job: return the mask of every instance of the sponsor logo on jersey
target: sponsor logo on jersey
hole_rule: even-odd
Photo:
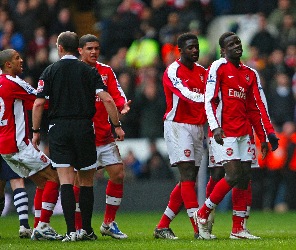
[[[47,162],[47,159],[45,155],[41,155],[40,160],[45,163]]]
[[[39,80],[38,83],[37,92],[39,93],[43,91],[44,85],[44,81],[43,80]]]
[[[233,78],[235,76],[228,76],[228,78]]]
[[[197,93],[201,93],[200,89],[198,88],[192,88],[192,91]]]
[[[187,149],[184,150],[184,154],[186,157],[190,157],[191,154],[191,150]]]
[[[229,156],[233,155],[233,149],[231,148],[227,148],[226,150],[226,154]]]
[[[230,89],[228,90],[229,96],[230,97],[236,97],[242,99],[246,99],[246,93],[245,93],[243,88],[241,88],[240,91],[234,90],[235,89]]]

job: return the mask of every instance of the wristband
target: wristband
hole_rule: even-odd
[[[32,132],[35,133],[40,133],[40,128],[36,129],[33,129],[32,127]]]
[[[120,120],[119,123],[117,125],[113,124],[113,125],[115,128],[120,127],[122,126]]]

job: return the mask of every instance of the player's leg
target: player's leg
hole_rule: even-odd
[[[96,170],[96,168],[91,168],[93,169],[85,170],[78,170],[78,178],[80,187],[79,204],[81,212],[82,222],[82,228],[80,234],[77,236],[79,240],[95,240],[98,238],[97,237],[94,233],[91,223],[94,203],[93,182],[94,175]],[[75,215],[74,213],[74,217],[75,219]]]
[[[259,239],[260,237],[255,236],[251,235],[248,231],[245,230],[244,225],[246,215],[247,211],[247,203],[248,187],[250,183],[251,177],[251,168],[252,160],[254,157],[252,151],[251,145],[246,138],[244,140],[243,137],[239,145],[241,153],[241,167],[243,172],[241,177],[238,183],[233,189],[232,197],[233,207],[233,218],[232,216],[233,222],[232,231],[230,235],[230,239]],[[251,159],[250,157],[251,154]]]
[[[168,204],[155,230],[153,234],[155,238],[170,238],[174,239],[176,238],[171,229],[170,228],[170,224],[172,221],[174,219],[181,209],[183,205],[183,201],[181,193],[181,183],[179,182],[174,188],[171,193],[170,196]]]
[[[106,189],[106,204],[105,211],[104,220],[100,228],[102,235],[108,235],[114,238],[118,239],[122,239],[127,238],[127,235],[121,232],[118,227],[115,221],[116,213],[120,206],[123,195],[123,190],[124,170],[122,162],[117,164],[111,165],[106,166],[105,169],[109,176],[109,178]]]
[[[76,232],[79,233],[82,228],[82,220],[80,208],[79,204],[80,188],[78,179],[78,175],[76,175],[73,188],[75,199],[76,204],[75,215],[75,224]]]
[[[225,172],[224,167],[220,164],[221,165],[217,164],[213,166],[210,166],[209,164],[210,172],[210,177],[206,187],[206,198],[208,198],[212,192],[216,184],[225,176]],[[213,209],[210,214],[207,222],[209,233],[212,233],[215,217],[215,209]]]
[[[194,162],[185,162],[177,164],[180,173],[181,185],[181,194],[185,209],[186,209],[189,218],[193,227],[195,237],[199,238],[198,237],[197,235],[199,234],[197,226],[194,221],[193,217],[193,213],[198,210],[198,205],[196,187],[196,178],[198,173],[199,167],[195,166]]]
[[[203,127],[194,125],[177,123],[169,121],[164,121],[164,137],[167,145],[171,166],[177,166],[180,174],[180,189],[181,197],[189,218],[192,224],[195,236],[198,235],[198,229],[193,219],[193,213],[198,210],[198,205],[196,187],[196,179],[204,150],[203,147],[203,137],[204,139]],[[171,237],[165,237],[171,239],[176,239],[175,234],[168,232]],[[177,207],[179,207],[181,203],[179,201]],[[178,188],[174,191],[178,191]]]
[[[63,238],[62,235],[57,234],[55,230],[50,226],[50,219],[53,213],[53,211],[57,202],[59,194],[59,182],[57,172],[51,168],[50,165],[33,175],[29,177],[37,186],[34,200],[34,204],[37,208],[35,212],[35,223],[33,223],[38,225],[34,229],[34,233],[32,236],[32,240],[60,240]],[[38,209],[41,213],[39,215]],[[41,198],[41,204],[39,203]],[[38,220],[38,215],[40,216]]]
[[[20,238],[31,238],[32,232],[32,230],[29,225],[28,216],[28,196],[25,187],[24,180],[25,179],[21,178],[10,179],[10,184],[13,191],[14,203],[14,207],[15,205],[19,218],[20,225],[19,234]]]
[[[36,187],[34,199],[34,228],[36,228],[37,227],[40,220],[41,213],[42,207],[42,198],[44,189],[42,188]]]
[[[111,143],[104,145],[96,147],[97,155],[97,159],[99,168],[104,168],[108,174],[109,178],[106,188],[106,203],[103,223],[102,223],[100,227],[100,231],[103,236],[110,236],[117,239],[123,239],[127,238],[127,235],[121,232],[115,220],[117,212],[121,204],[123,196],[123,190],[124,180],[125,174],[122,160],[120,155],[119,150],[115,142],[111,142]]]

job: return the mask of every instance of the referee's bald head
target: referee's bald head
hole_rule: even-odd
[[[57,46],[62,46],[65,51],[66,52],[77,53],[78,48],[79,44],[79,39],[78,35],[74,32],[68,31],[60,33],[60,34],[57,39]]]

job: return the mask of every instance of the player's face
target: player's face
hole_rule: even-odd
[[[12,70],[12,73],[16,75],[18,75],[22,73],[23,71],[23,61],[18,52],[16,51],[14,51],[13,54],[11,61],[9,63]]]
[[[242,45],[240,38],[236,35],[232,35],[232,36],[226,38],[225,41],[225,47],[223,51],[224,51],[225,55],[226,58],[233,59],[239,59],[242,55],[243,52]]]
[[[79,52],[81,56],[81,60],[90,65],[95,65],[99,56],[100,51],[100,47],[98,42],[87,42],[83,48],[79,48]]]
[[[191,62],[195,62],[198,61],[199,57],[199,45],[197,39],[189,39],[191,40],[187,40],[184,47],[183,47],[181,51],[181,55],[183,58],[184,59]]]

